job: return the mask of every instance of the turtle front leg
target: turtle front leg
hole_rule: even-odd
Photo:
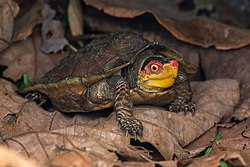
[[[194,102],[192,102],[192,94],[189,81],[187,76],[186,73],[182,72],[179,72],[175,82],[174,89],[176,93],[175,99],[169,106],[169,111],[179,112],[183,112],[186,114],[187,112],[191,112],[194,115],[196,108],[196,106]]]
[[[121,125],[121,129],[133,136],[136,137],[137,135],[142,136],[142,131],[143,127],[140,121],[135,118],[132,113],[132,109],[133,105],[131,98],[130,99],[129,88],[127,82],[123,79],[119,79],[116,84],[116,94],[114,108],[116,112],[117,116],[116,118],[118,123]]]

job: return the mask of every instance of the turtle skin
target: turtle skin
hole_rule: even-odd
[[[105,35],[101,38],[96,39],[92,41],[82,49],[76,53],[69,56],[62,60],[58,65],[43,76],[39,82],[35,83],[30,87],[18,90],[17,92],[23,94],[31,94],[32,99],[44,97],[42,103],[49,99],[53,105],[61,112],[89,112],[113,107],[116,112],[117,122],[124,131],[134,137],[143,135],[143,127],[141,122],[133,116],[133,106],[138,105],[145,104],[161,106],[168,106],[169,111],[189,113],[195,114],[196,107],[192,100],[192,94],[188,78],[191,75],[197,70],[191,65],[183,60],[181,56],[175,51],[165,46],[150,42],[133,32],[118,32]],[[153,92],[149,92],[142,89],[138,83],[139,73],[145,62],[152,59],[162,59],[168,58],[177,60],[179,64],[179,69],[178,74],[173,86],[166,89]]]

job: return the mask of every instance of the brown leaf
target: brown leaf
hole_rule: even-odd
[[[228,151],[232,150],[239,151],[243,151],[242,153],[246,152],[250,153],[250,139],[249,141],[250,136],[246,134],[249,132],[250,122],[250,121],[248,118],[247,120],[233,126],[234,127],[228,128],[219,128],[219,131],[222,132],[222,137],[218,144],[216,145],[214,149],[217,151],[219,150]],[[231,144],[228,144],[229,143]]]
[[[66,136],[61,134],[48,132],[37,132],[35,133],[27,133],[16,137],[6,141],[9,146],[20,152],[24,155],[32,157],[38,160],[39,164],[42,166],[51,166],[51,164],[60,166],[70,166],[75,165],[79,166],[83,165],[94,166],[98,166],[99,163],[102,166],[113,166],[118,159],[115,153],[108,151],[107,148],[96,141],[89,141],[84,138],[80,136],[76,136],[68,135]],[[66,156],[70,159],[65,159]]]
[[[249,58],[250,51],[250,47],[246,47],[237,50],[225,51],[218,51],[214,49],[200,49],[199,54],[200,54],[201,62],[202,69],[206,78],[206,79],[225,78],[232,78],[238,80],[241,84],[241,101],[239,106],[233,116],[241,120],[250,116],[250,72],[249,74],[250,68],[249,64],[250,62],[250,56]]]
[[[26,9],[26,10],[22,15],[18,16],[16,20],[15,19],[14,33],[12,38],[12,42],[13,42],[26,39],[26,38],[32,34],[33,30],[34,27],[40,23],[41,23],[42,19],[41,14],[42,6],[43,6],[42,4],[38,2],[39,3],[35,3],[30,9]]]
[[[15,86],[8,81],[3,79],[0,79],[0,98],[1,96],[0,106],[1,110],[0,114],[1,122],[7,114],[14,114],[18,113],[21,109],[23,105],[27,100],[20,97],[21,96],[17,96],[14,94],[15,88]]]
[[[70,166],[79,167],[91,167],[90,163],[88,162],[88,158],[93,155],[92,153],[88,154],[87,155],[80,152],[72,151],[64,151],[66,152],[58,153],[55,158],[55,159],[51,160],[53,161],[52,164],[54,166],[66,167]],[[97,160],[96,158],[95,161]]]
[[[74,36],[78,36],[83,35],[83,14],[81,5],[80,0],[76,0],[72,1],[69,1],[68,10],[68,19],[71,32],[72,35]]]
[[[119,163],[115,165],[118,167],[150,167],[161,166],[166,167],[164,166],[169,167],[167,166],[173,167],[177,167],[178,161],[174,161],[170,160],[171,161],[158,161],[142,162],[128,162],[130,161],[126,162],[126,161],[119,164]]]
[[[212,146],[214,152],[231,150],[236,151],[250,152],[249,145],[249,139],[250,135],[248,134],[249,132],[249,119],[238,124],[233,123],[219,124],[215,127],[212,128],[202,136],[186,147],[188,149],[193,151],[191,152],[199,153],[209,146]],[[223,133],[222,134],[222,138],[218,141],[216,141],[216,136],[219,132]]]
[[[0,132],[1,136],[1,140],[5,140],[14,136],[31,131],[36,130],[49,130],[50,126],[50,122],[49,120],[53,119],[53,114],[51,114],[45,111],[41,108],[36,105],[36,104],[28,102],[28,100],[16,95],[14,91],[16,90],[15,86],[9,82],[5,80],[1,79],[0,82],[0,111],[1,109],[0,116],[1,121],[0,124]]]
[[[68,41],[64,38],[64,30],[62,26],[60,21],[56,20],[53,20],[53,19],[55,15],[55,10],[53,10],[46,4],[45,3],[42,12],[43,20],[42,27],[42,31],[43,43],[41,47],[41,50],[46,53],[50,53],[51,52],[55,53],[61,50],[67,45],[68,45]]]
[[[177,5],[178,5],[176,1],[168,2],[170,1],[158,1],[156,6],[154,1],[149,0],[145,1],[126,1],[126,4],[122,1],[106,1],[86,0],[82,0],[87,4],[92,6],[112,16],[122,18],[134,18],[141,15],[145,13],[151,13],[163,27],[169,31],[173,35],[177,38],[181,40],[198,46],[207,47],[214,46],[218,49],[225,50],[242,47],[250,44],[250,31],[246,29],[242,29],[227,25],[208,18],[199,17],[195,16],[191,13],[184,12],[180,12]]]
[[[0,0],[0,37],[0,52],[2,51],[10,45],[14,29],[14,19],[18,13],[19,12],[19,8],[18,4],[11,0]]]
[[[249,2],[244,0],[244,1],[225,0],[219,1],[214,0],[212,3],[213,3],[214,10],[215,8],[217,9],[213,11],[212,17],[219,20],[230,24],[235,25],[242,27],[248,28],[250,24],[249,22],[250,20],[248,16],[249,16],[250,10],[250,6]]]
[[[126,162],[121,164],[119,164],[121,165],[117,167],[155,167],[156,165],[157,164],[150,162],[152,163],[148,162],[150,163],[140,162]]]
[[[208,147],[213,145],[217,134],[217,126],[215,126],[198,138],[193,142],[184,148],[189,149],[192,155],[192,157],[194,157],[200,153]]]
[[[13,150],[10,149],[6,147],[1,145],[0,148],[0,157],[1,167],[16,167],[14,166],[23,167],[38,167],[39,165],[33,160],[29,158],[25,158],[18,153]]]
[[[44,73],[48,71],[53,68],[58,61],[64,57],[65,57],[64,53],[52,55],[48,55],[43,53],[39,50],[41,43],[41,37],[38,35],[34,35],[34,36],[24,41],[19,42],[14,44],[9,48],[3,52],[2,52],[0,56],[1,64],[9,67],[4,71],[3,75],[8,78],[10,78],[14,80],[16,80],[20,79],[22,75],[26,73],[29,75],[29,80],[34,81],[40,78],[44,75]]]
[[[189,165],[186,166],[189,167],[216,167],[220,166],[220,161],[223,160],[227,163],[227,162],[234,165],[229,165],[230,166],[246,166],[246,164],[240,152],[234,151],[222,151],[224,152],[220,152],[211,156],[207,156],[203,157],[200,158],[195,160],[190,160],[193,162]],[[233,164],[238,164],[236,165]]]
[[[196,149],[202,147],[202,145],[208,146],[212,146],[212,154],[210,155],[205,155],[205,157],[200,157],[198,161],[190,160],[195,162],[192,163],[193,166],[198,166],[202,164],[212,165],[216,166],[222,158],[225,161],[227,160],[225,159],[221,156],[226,156],[233,160],[228,160],[230,162],[235,161],[236,157],[234,159],[235,153],[239,155],[239,159],[241,163],[241,165],[240,164],[236,165],[234,163],[234,166],[239,166],[246,164],[248,164],[245,166],[250,166],[250,161],[249,156],[250,158],[249,139],[250,135],[248,134],[249,132],[249,127],[250,121],[246,120],[238,124],[231,124],[231,126],[230,127],[227,123],[226,125],[221,127],[221,125],[216,128],[212,128],[212,132],[211,130],[203,136],[197,140],[187,147],[188,149],[192,149],[193,152],[195,148]],[[221,132],[222,134],[221,139],[217,141],[215,141],[216,132],[214,131]],[[206,162],[209,158],[214,160],[207,164]],[[200,152],[204,150],[207,147],[203,147],[203,150],[200,150]],[[213,140],[210,139],[212,136]],[[216,159],[219,158],[221,159]]]
[[[239,106],[236,110],[236,111],[232,117],[234,117],[240,120],[242,120],[248,117],[250,117],[250,97],[246,98],[242,98],[241,104]],[[247,91],[248,93],[249,92],[249,88],[245,90],[244,87],[241,92],[246,92],[244,93],[245,95]]]
[[[177,167],[177,161],[161,161],[159,162],[156,161],[152,162],[125,162],[120,165],[123,167],[148,167],[163,166],[163,167],[166,166]]]

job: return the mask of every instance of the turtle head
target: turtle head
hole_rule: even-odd
[[[178,67],[179,65],[177,60],[172,58],[169,58],[164,57],[160,58],[156,58],[145,61],[139,73],[139,78],[138,82],[141,88],[145,90],[154,91],[156,91],[160,89],[165,89],[171,87],[174,83],[178,73]]]

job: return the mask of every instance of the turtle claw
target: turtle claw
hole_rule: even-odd
[[[189,112],[193,115],[195,114],[196,106],[196,104],[194,102],[190,101],[186,102],[182,102],[184,103],[177,102],[174,102],[169,105],[169,111],[174,112],[184,112],[184,114],[187,114]]]
[[[38,92],[30,92],[32,93],[28,93],[25,97],[26,98],[30,101],[35,102],[39,105],[37,106],[42,106],[47,103],[48,103],[48,99],[44,96],[42,96],[42,94]]]
[[[196,104],[194,102],[190,101],[189,102],[185,104],[184,111],[184,113],[190,112],[193,116],[194,115],[196,110]]]
[[[124,130],[126,134],[127,137],[128,135],[128,134],[132,136],[133,136],[136,140],[137,136],[142,136],[142,131],[143,127],[140,121],[135,118],[135,117],[131,115],[132,116],[128,117],[118,118],[118,122],[120,125],[122,130]]]
[[[33,93],[29,93],[24,97],[31,101],[34,101],[39,98],[39,96],[37,92],[31,92]]]

